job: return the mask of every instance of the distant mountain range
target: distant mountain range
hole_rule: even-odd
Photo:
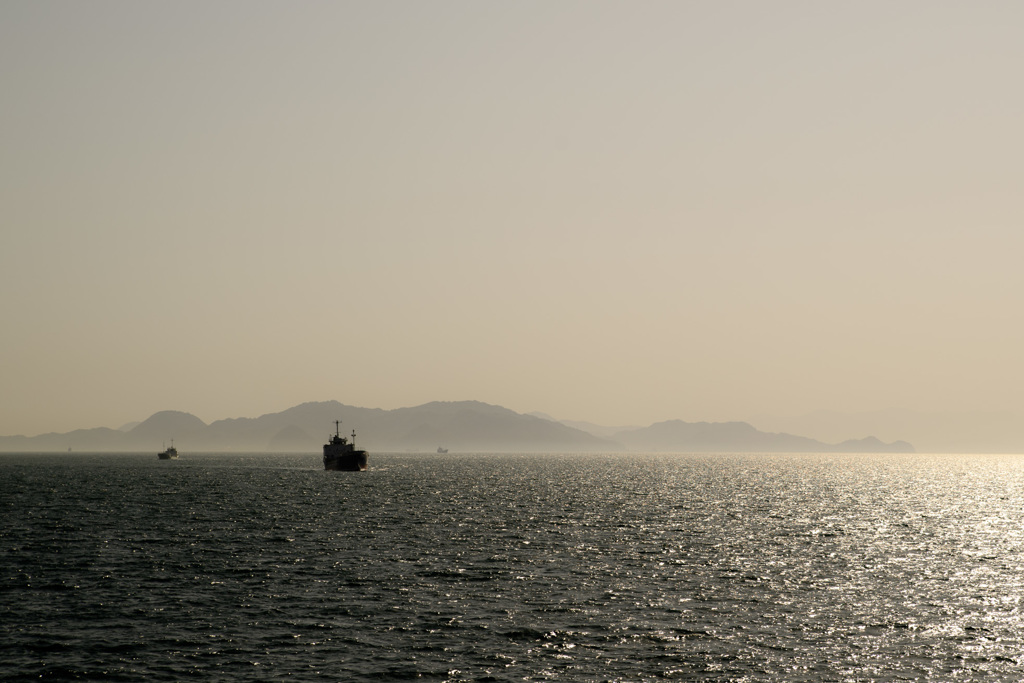
[[[520,414],[505,408],[474,401],[428,403],[420,406],[390,410],[353,407],[334,401],[305,403],[281,412],[253,418],[226,419],[207,424],[192,414],[176,411],[162,411],[137,424],[127,425],[120,430],[99,428],[33,436],[0,436],[0,452],[114,451],[155,453],[174,441],[180,452],[318,452],[334,429],[334,420],[342,420],[342,433],[349,437],[354,428],[358,446],[376,452],[431,452],[441,447],[457,452],[881,452],[914,453],[912,445],[901,441],[886,444],[873,437],[833,444],[790,434],[762,432],[743,422],[689,423],[678,420],[656,423],[647,427],[610,428],[584,423],[563,423],[545,416]]]
[[[887,409],[867,412],[838,412],[822,410],[798,416],[781,416],[763,415],[753,416],[748,420],[759,429],[801,434],[827,442],[838,440],[849,434],[872,434],[883,440],[899,438],[912,442],[920,453],[1024,453],[1024,417],[1010,412],[926,412],[902,409]]]
[[[916,451],[911,444],[901,441],[885,443],[873,437],[856,440],[848,440],[838,444],[829,444],[810,438],[783,433],[763,432],[744,422],[710,423],[706,422],[690,423],[679,420],[672,420],[653,424],[649,427],[620,432],[613,437],[632,451],[654,452],[669,451],[714,452],[812,452],[911,453]]]

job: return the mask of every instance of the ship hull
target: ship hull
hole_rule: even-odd
[[[366,451],[352,451],[343,454],[335,455],[325,454],[324,459],[324,464],[325,470],[332,471],[366,471],[368,464],[368,457]]]

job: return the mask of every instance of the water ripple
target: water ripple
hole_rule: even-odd
[[[0,677],[4,680],[176,680],[189,675],[227,681],[283,679],[317,681],[423,678],[430,680],[685,680],[690,681],[1015,680],[1021,668],[1023,460],[1006,456],[454,456],[382,455],[366,473],[326,473],[312,456],[196,456],[169,463],[129,456],[0,456]]]

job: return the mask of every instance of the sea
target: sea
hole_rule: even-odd
[[[326,472],[316,454],[190,454],[160,462],[154,454],[0,454],[0,681],[393,681],[1017,681],[1024,677],[1024,456],[800,454],[372,454],[367,472]]]

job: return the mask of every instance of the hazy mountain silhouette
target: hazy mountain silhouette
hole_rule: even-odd
[[[474,401],[458,402],[435,402],[412,408],[406,408],[390,411],[386,420],[368,425],[367,430],[374,429],[375,438],[397,450],[418,449],[427,443],[445,447],[455,451],[527,451],[534,452],[555,451],[616,450],[616,445],[606,440],[556,422],[529,415],[520,414],[505,408]],[[390,433],[384,431],[385,426],[390,429]]]
[[[908,443],[899,441],[887,445],[872,437],[860,440],[852,440],[836,445],[829,444],[805,437],[782,433],[763,432],[744,422],[709,423],[705,422],[690,423],[679,420],[670,420],[639,429],[634,429],[617,433],[612,438],[630,450],[653,452],[890,452],[910,453],[915,449]]]
[[[360,408],[329,401],[302,404],[284,411],[253,418],[224,419],[208,425],[194,415],[178,411],[160,411],[126,431],[103,428],[29,437],[20,436],[0,437],[0,451],[117,451],[158,452],[173,439],[180,452],[318,452],[334,430],[334,420],[342,420],[341,433],[348,437],[355,428],[358,446],[374,451],[433,451],[440,446],[454,452],[612,452],[625,450],[655,452],[830,452],[845,451],[874,452],[913,452],[911,445],[901,442],[886,444],[873,438],[830,445],[813,439],[787,434],[761,432],[746,423],[688,423],[678,420],[618,431],[611,439],[544,417],[520,414],[505,408],[476,401],[438,402],[392,410]],[[588,425],[607,433],[610,428]]]
[[[196,416],[180,411],[160,411],[129,430],[128,434],[131,441],[153,443],[157,441],[169,441],[173,438],[186,439],[192,438],[206,429],[207,425]]]
[[[257,418],[238,418],[216,421],[210,424],[197,448],[212,451],[251,451],[278,450],[292,452],[319,451],[335,429],[334,420],[342,420],[342,433],[348,435],[354,429],[358,429],[361,437],[365,437],[364,425],[370,423],[375,417],[388,411],[347,406],[335,401],[305,403],[278,413],[266,414]]]
[[[756,416],[750,420],[762,429],[803,434],[823,441],[836,441],[852,434],[871,434],[883,440],[905,439],[913,443],[921,453],[1024,453],[1024,419],[1010,412],[926,412],[896,409],[866,412],[848,413],[821,410],[802,415],[789,417],[765,415]]]
[[[640,429],[640,425],[624,426],[606,426],[584,421],[559,420],[543,412],[535,411],[528,414],[548,420],[557,422],[602,438],[612,438],[618,433],[631,430]]]
[[[18,435],[0,437],[0,451],[11,452],[49,452],[74,450],[87,451],[115,451],[132,450],[125,446],[126,433],[103,427],[99,428],[75,430],[67,433],[49,433],[31,437]]]

